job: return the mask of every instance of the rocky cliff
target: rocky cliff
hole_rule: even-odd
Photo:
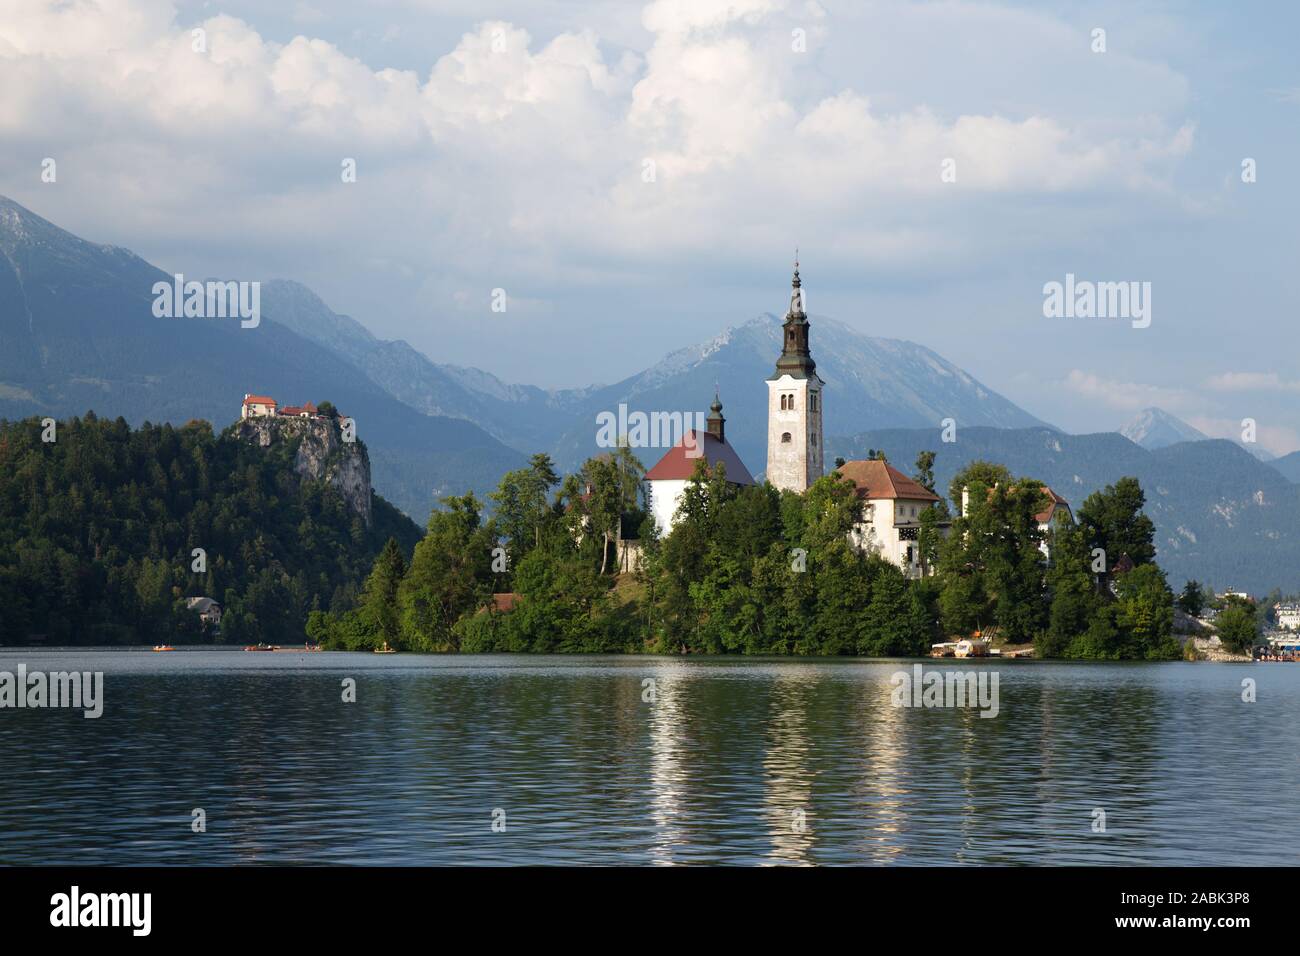
[[[326,418],[260,417],[241,420],[233,428],[240,439],[262,447],[283,446],[292,454],[293,470],[301,479],[325,482],[337,491],[352,510],[370,527],[372,520],[371,470],[368,453],[363,442],[343,442],[341,428],[335,420]]]

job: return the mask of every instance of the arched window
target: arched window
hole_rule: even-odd
[[[791,434],[788,432],[782,434],[781,441],[783,443],[791,443]]]
[[[788,396],[789,406],[790,411],[795,409],[795,396],[792,394]]]
[[[787,400],[784,394],[780,396],[780,406],[781,410],[787,410]]]
[[[814,391],[815,392],[810,392],[810,411],[816,412],[818,408],[818,393]]]

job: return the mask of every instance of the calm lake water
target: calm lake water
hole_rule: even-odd
[[[112,651],[0,649],[0,669],[104,671],[104,714],[90,721],[78,711],[0,709],[0,862],[11,864],[675,864],[1300,864],[1299,666],[1280,664],[1080,664],[932,661],[928,669],[998,672],[1000,714],[988,720],[971,709],[893,707],[890,676],[916,662],[249,653],[240,650]],[[1242,702],[1242,678],[1257,681],[1257,703]],[[191,832],[192,809],[206,811],[207,832]],[[356,703],[342,702],[342,679],[356,680]],[[644,679],[655,678],[655,702],[642,701]],[[1105,810],[1106,833],[1093,832],[1096,809]],[[505,832],[492,830],[497,810],[504,811]]]

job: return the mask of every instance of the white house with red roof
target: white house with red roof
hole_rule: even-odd
[[[277,402],[271,397],[246,393],[243,400],[241,412],[241,419],[246,419],[254,417],[273,417],[277,415]]]
[[[313,418],[319,414],[317,408],[312,402],[308,402],[301,406],[284,406],[279,409],[278,415],[290,417]]]
[[[318,408],[310,401],[301,406],[280,406],[272,397],[245,393],[241,410],[241,419],[261,417],[286,417],[314,419],[320,416]]]
[[[908,577],[920,577],[923,572],[918,542],[921,514],[927,509],[935,507],[941,500],[938,496],[881,459],[847,461],[836,468],[840,475],[854,484],[863,503],[863,519],[850,533],[850,541],[860,551],[877,554],[899,567]]]
[[[1058,516],[1063,516],[1069,524],[1074,524],[1074,518],[1068,501],[1044,484],[1043,489],[1048,499],[1048,504],[1046,508],[1035,516],[1040,531],[1044,533],[1044,538],[1040,544],[1040,548],[1045,556],[1050,559],[1050,546],[1046,533],[1050,531]]]
[[[722,463],[728,484],[745,487],[756,483],[735,450],[725,439],[725,418],[721,415],[722,406],[716,395],[707,421],[707,430],[701,433],[691,429],[647,472],[644,479],[648,490],[649,506],[660,535],[665,536],[671,532],[685,490],[698,462],[704,458],[710,471]]]

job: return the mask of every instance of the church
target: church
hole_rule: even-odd
[[[809,344],[809,326],[803,304],[802,285],[796,260],[789,308],[783,324],[783,350],[768,381],[768,444],[766,478],[774,487],[802,493],[823,474],[822,423],[822,381],[817,375]],[[723,461],[728,482],[741,487],[756,483],[733,447],[727,443],[721,402],[716,395],[702,437],[690,431],[645,474],[649,502],[660,536],[665,536],[671,531],[681,499],[698,458],[705,457],[710,468]]]
[[[777,489],[802,493],[823,475],[822,395],[825,385],[817,374],[810,348],[809,325],[804,307],[801,277],[796,260],[790,302],[783,326],[783,350],[776,363],[774,374],[767,379],[768,397],[768,429],[766,479]]]
[[[819,377],[811,352],[810,327],[804,305],[802,283],[796,259],[789,306],[783,322],[783,348],[768,379],[766,481],[779,490],[803,493],[824,474],[824,443],[823,420],[825,382]],[[880,554],[912,578],[924,573],[917,543],[920,513],[938,503],[940,498],[882,460],[847,461],[837,469],[841,476],[854,484],[863,503],[863,520],[850,535],[850,540],[858,550]],[[722,461],[728,481],[738,486],[754,485],[754,480],[733,447],[727,443],[721,403],[715,395],[706,432],[698,439],[693,431],[684,436],[645,476],[651,510],[661,537],[670,532],[697,458],[704,456],[710,468]]]

